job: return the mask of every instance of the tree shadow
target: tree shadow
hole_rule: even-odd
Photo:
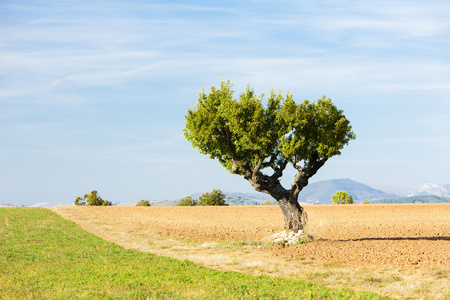
[[[358,241],[383,241],[385,240],[390,241],[390,240],[394,241],[409,240],[414,241],[418,240],[439,241],[450,241],[450,236],[434,236],[432,237],[388,237],[384,238],[380,237],[366,238],[362,238],[352,239],[342,240],[322,239],[317,239],[317,241],[337,241],[341,242]]]

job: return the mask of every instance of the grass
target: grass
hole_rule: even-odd
[[[346,289],[332,289],[304,281],[248,275],[234,272],[221,272],[203,267],[188,261],[179,261],[171,258],[156,256],[151,254],[123,248],[113,243],[105,241],[82,230],[73,223],[62,218],[47,209],[33,208],[0,208],[0,299],[192,299],[370,299],[382,299],[376,294],[350,291]]]

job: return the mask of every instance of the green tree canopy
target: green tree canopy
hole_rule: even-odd
[[[137,202],[136,206],[147,206],[147,207],[151,206],[151,205],[150,201],[143,199],[144,200],[139,200],[141,201]]]
[[[349,196],[348,192],[341,191],[337,191],[333,196],[332,194],[332,200],[333,204],[353,204],[353,196]]]
[[[193,199],[191,196],[189,196],[182,198],[177,204],[177,206],[196,206],[198,205],[198,201]]]
[[[284,215],[286,229],[297,231],[302,228],[301,217],[303,210],[298,203],[298,194],[308,184],[308,180],[321,168],[330,157],[341,154],[341,149],[351,140],[355,138],[349,122],[345,117],[342,110],[338,110],[331,100],[323,97],[315,102],[306,100],[301,103],[294,102],[292,94],[283,95],[272,91],[266,102],[263,95],[258,95],[249,87],[237,99],[233,98],[234,92],[229,81],[222,82],[218,88],[212,87],[209,93],[204,90],[200,93],[197,105],[187,112],[184,133],[187,140],[202,153],[218,161],[231,173],[243,176],[258,191],[268,193],[278,201]],[[292,165],[297,172],[290,189],[284,188],[279,182],[287,165]]]
[[[226,206],[229,204],[226,204],[225,199],[225,195],[221,190],[217,190],[215,189],[210,193],[205,193],[200,196],[198,200],[198,205],[201,206]]]
[[[99,196],[97,191],[93,190],[90,194],[86,194],[82,197],[77,197],[75,201],[75,205],[80,206],[112,206],[112,202],[103,199]]]

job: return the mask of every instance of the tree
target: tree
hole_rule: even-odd
[[[225,196],[221,190],[217,190],[215,189],[210,193],[205,193],[200,196],[198,200],[198,205],[201,206],[226,206],[229,204],[226,204],[225,200]]]
[[[367,199],[366,198],[363,202],[363,204],[370,204],[369,200]]]
[[[182,198],[177,204],[177,206],[196,206],[198,205],[198,201],[193,199],[191,196],[189,196]]]
[[[97,191],[93,190],[90,194],[86,194],[82,197],[77,197],[75,201],[75,205],[80,206],[87,206],[85,205],[92,206],[112,206],[112,204],[110,201],[104,200],[99,196]]]
[[[302,219],[303,209],[298,202],[298,194],[308,185],[308,181],[325,163],[330,157],[341,154],[340,150],[351,140],[355,138],[349,122],[341,111],[328,99],[324,97],[315,102],[305,101],[299,104],[295,103],[291,93],[283,96],[281,92],[277,94],[272,91],[265,104],[263,102],[264,95],[257,96],[249,86],[240,96],[238,100],[233,98],[234,92],[229,81],[222,82],[218,88],[214,87],[207,94],[204,89],[200,94],[197,105],[187,111],[184,133],[187,140],[203,154],[218,160],[229,172],[245,177],[256,191],[267,193],[277,200],[284,216],[285,228],[296,232],[303,228]],[[283,188],[279,180],[289,164],[297,171],[290,189]]]
[[[147,206],[147,207],[151,206],[150,201],[143,199],[144,200],[139,200],[141,201],[137,202],[136,206]]]
[[[332,200],[333,204],[353,204],[353,196],[349,196],[348,192],[341,191],[337,191],[333,196],[332,194]]]

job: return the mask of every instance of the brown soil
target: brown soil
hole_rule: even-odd
[[[310,206],[306,208],[311,220],[310,227],[318,241],[301,245],[297,247],[278,248],[269,250],[275,255],[281,255],[295,257],[306,257],[321,260],[338,262],[353,266],[384,265],[400,268],[411,268],[450,267],[450,204],[403,204],[401,205],[382,205]]]
[[[391,205],[309,205],[305,207],[309,217],[308,231],[317,241],[313,243],[307,243],[293,247],[276,247],[264,250],[276,255],[314,259],[324,261],[333,261],[351,265],[363,266],[370,265],[386,265],[403,268],[428,267],[450,267],[450,204],[410,204]],[[280,210],[277,206],[232,206],[228,207],[95,207],[88,208],[118,222],[152,230],[162,235],[180,237],[188,237],[197,242],[214,241],[254,241],[269,237],[274,233],[283,230],[283,220]]]
[[[450,204],[392,204],[388,205],[305,205],[309,219],[307,231],[316,241],[295,246],[275,246],[270,248],[250,246],[237,247],[224,241],[260,241],[283,229],[283,219],[279,206],[179,207],[62,207],[52,209],[62,216],[75,222],[86,230],[126,247],[182,259],[188,259],[200,264],[221,270],[232,270],[254,274],[265,274],[305,279],[334,287],[348,287],[359,290],[366,290],[402,298],[421,299],[448,299],[450,295],[449,273],[450,263]]]

